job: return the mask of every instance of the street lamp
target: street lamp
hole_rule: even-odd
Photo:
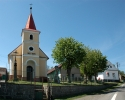
[[[12,81],[17,81],[17,64],[16,57],[17,51],[16,51],[12,53],[15,53],[15,57],[14,66],[14,80]]]

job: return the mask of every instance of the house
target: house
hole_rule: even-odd
[[[22,43],[17,47],[11,51],[8,55],[8,62],[10,67],[9,78],[11,80],[13,80],[14,76],[14,73],[16,69],[17,78],[21,80],[28,81],[34,80],[37,81],[42,81],[44,78],[46,81],[47,77],[47,60],[49,59],[47,55],[41,50],[39,46],[40,42],[39,40],[40,32],[40,31],[36,29],[36,26],[33,18],[32,11],[32,7],[30,7],[30,12],[25,28],[22,29],[21,35],[22,39]],[[15,68],[14,64],[18,65]],[[9,38],[12,39],[14,39],[13,38]],[[15,38],[17,37],[13,37]]]
[[[108,69],[103,72],[99,72],[97,76],[97,80],[108,81],[119,81],[119,72],[117,67],[116,69],[116,66],[109,61],[107,63]]]
[[[7,69],[3,67],[0,67],[0,82],[4,80],[5,82],[7,79]]]
[[[61,81],[66,81],[67,79],[67,71],[66,70],[62,68],[62,65],[58,65],[58,75]],[[80,79],[80,69],[75,67],[74,66],[71,70],[71,79],[76,81]],[[51,79],[54,79],[55,73],[56,73],[55,68],[55,67],[51,69],[47,72],[47,76]]]

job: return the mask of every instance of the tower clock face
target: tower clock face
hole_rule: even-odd
[[[33,51],[33,47],[29,47],[29,50],[32,51]]]

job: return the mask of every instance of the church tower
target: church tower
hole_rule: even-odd
[[[32,7],[30,7],[30,13],[25,27],[26,28],[22,29],[21,37],[22,35],[22,43],[8,55],[8,58],[10,66],[10,79],[13,79],[14,71],[14,56],[16,56],[17,68],[17,75],[19,79],[24,80],[30,81],[31,80],[41,81],[43,79],[45,80],[47,77],[47,60],[49,59],[45,53],[39,48],[39,39],[40,31],[37,30],[35,24],[32,14]],[[13,53],[16,51],[16,54]]]

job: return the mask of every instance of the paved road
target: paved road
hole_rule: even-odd
[[[107,92],[100,94],[94,95],[90,95],[77,99],[74,100],[125,100],[125,84],[121,85],[120,87],[110,91],[111,92]]]

